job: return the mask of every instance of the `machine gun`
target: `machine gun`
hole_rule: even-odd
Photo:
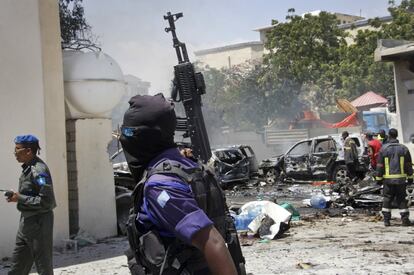
[[[203,76],[200,72],[195,72],[193,64],[189,60],[185,44],[178,40],[175,29],[175,21],[182,17],[183,13],[172,14],[169,12],[163,18],[169,22],[169,27],[165,28],[165,32],[171,32],[173,39],[173,47],[175,48],[179,64],[174,66],[174,76],[172,98],[175,102],[182,102],[186,113],[186,118],[177,118],[177,130],[181,131],[185,131],[184,137],[190,137],[192,146],[193,154],[199,159],[205,163],[211,158],[211,150],[205,125],[201,107],[202,106],[201,95],[205,93],[205,84]]]
[[[169,12],[163,18],[169,22],[169,27],[165,28],[165,32],[171,32],[173,39],[173,47],[175,48],[178,60],[178,64],[174,66],[174,76],[172,98],[175,102],[182,102],[186,113],[186,118],[177,118],[177,130],[186,132],[184,137],[190,137],[194,156],[205,163],[211,158],[211,150],[202,112],[201,105],[202,107],[201,96],[206,90],[203,74],[199,72],[195,72],[193,64],[189,60],[185,44],[179,41],[176,34],[175,21],[184,16],[182,13],[172,14]],[[227,246],[237,269],[239,275],[246,275],[245,264],[245,260],[242,253],[236,229],[232,218],[226,208],[227,235],[226,240]]]

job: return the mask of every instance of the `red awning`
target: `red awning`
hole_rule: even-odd
[[[323,121],[321,121],[323,125],[327,128],[338,128],[351,127],[358,126],[359,124],[357,117],[357,113],[352,113],[352,114],[348,116],[341,121],[336,123],[330,123]]]
[[[351,102],[352,105],[356,107],[359,107],[373,105],[383,105],[387,104],[387,99],[380,95],[379,95],[372,91],[369,91],[364,94],[360,96]]]

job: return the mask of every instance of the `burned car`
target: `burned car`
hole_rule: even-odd
[[[247,145],[236,145],[232,146],[229,146],[212,150],[212,156],[207,164],[214,172],[222,187],[226,188],[229,184],[234,183],[246,182],[251,178],[257,176],[258,172],[258,163],[255,155],[251,147]]]
[[[263,160],[259,167],[261,173],[266,181],[271,184],[280,181],[292,180],[297,181],[323,180],[334,181],[345,181],[349,180],[348,172],[344,160],[343,143],[339,134],[327,136],[320,136],[300,141],[294,145],[284,154],[269,159]],[[361,177],[368,171],[369,159],[365,152],[365,146],[361,135],[357,134],[351,134],[350,136],[356,143],[359,155],[359,160],[357,170]]]
[[[258,174],[258,163],[251,147],[246,145],[240,145],[236,146],[232,146],[220,149],[212,150],[212,157],[209,162],[210,166],[215,172],[222,185],[225,186],[231,182],[240,181],[246,181],[250,178]],[[129,214],[129,210],[132,204],[132,192],[136,184],[132,176],[124,156],[122,149],[118,148],[110,158],[113,163],[113,169],[115,186],[116,206],[118,234],[122,235],[126,235],[126,224]],[[179,143],[177,148],[189,148],[190,144]]]
[[[126,223],[129,215],[129,211],[131,207],[132,203],[132,192],[136,184],[130,172],[127,162],[121,160],[124,160],[123,154],[121,149],[111,158],[113,161],[116,154],[119,162],[113,163],[113,168],[115,187],[116,210],[117,216],[117,220],[118,234],[122,235],[126,235]]]

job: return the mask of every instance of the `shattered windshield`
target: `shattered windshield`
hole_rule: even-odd
[[[289,155],[302,155],[309,154],[311,145],[311,141],[305,141],[300,143],[299,143],[292,148],[288,154]]]
[[[243,157],[242,153],[238,150],[225,150],[221,151],[215,151],[214,153],[220,161],[222,161],[228,163],[236,163],[241,160],[243,159]]]

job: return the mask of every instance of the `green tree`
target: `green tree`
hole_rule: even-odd
[[[288,11],[287,22],[283,23],[273,21],[274,28],[268,33],[265,46],[269,52],[264,55],[264,62],[260,65],[247,64],[224,70],[205,69],[207,89],[206,108],[210,108],[215,117],[222,125],[226,124],[239,129],[260,129],[274,118],[281,125],[292,119],[300,109],[307,108],[324,111],[337,111],[335,100],[339,98],[353,99],[370,90],[386,95],[394,94],[394,85],[392,64],[373,61],[378,39],[397,39],[414,40],[414,0],[404,0],[398,6],[391,0],[389,10],[394,20],[385,23],[376,18],[369,21],[372,28],[358,31],[351,44],[347,44],[346,38],[350,38],[343,30],[339,29],[336,16],[322,11],[318,16],[306,15],[302,17],[294,15],[294,8]]]
[[[283,103],[279,107],[285,106],[295,99],[300,98],[311,100],[310,95],[313,95],[315,103],[321,107],[333,101],[324,93],[325,87],[335,86],[335,79],[331,72],[335,65],[340,62],[340,49],[346,45],[345,39],[346,35],[342,30],[338,28],[338,22],[335,15],[325,12],[321,12],[317,17],[307,13],[304,17],[293,15],[294,9],[290,9],[287,17],[288,21],[284,23],[273,21],[274,28],[268,33],[265,47],[270,51],[264,57],[265,72],[262,77],[261,82],[271,82],[274,89],[274,93]]]
[[[389,11],[392,17],[392,22],[381,22],[378,17],[369,21],[372,29],[362,30],[358,31],[353,44],[345,46],[341,52],[341,62],[334,71],[336,72],[339,82],[338,88],[342,94],[346,95],[352,98],[356,97],[369,90],[372,90],[385,96],[394,94],[394,84],[392,64],[374,61],[374,52],[377,46],[377,41],[380,39],[414,40],[414,16],[413,12],[414,0],[403,0],[400,5],[396,6],[394,1],[389,1],[390,4]]]
[[[206,86],[206,94],[202,96],[203,107],[203,111],[206,127],[209,127],[208,132],[213,133],[219,131],[220,127],[227,125],[223,119],[225,109],[223,103],[223,96],[224,88],[226,81],[226,75],[222,71],[212,68],[197,68],[197,71],[202,71],[205,80]]]
[[[74,49],[78,50],[86,48],[91,49],[99,49],[96,40],[92,34],[90,25],[86,21],[84,17],[84,9],[81,4],[83,0],[59,0],[59,11],[60,19],[61,37],[61,41],[62,49]]]
[[[205,111],[207,124],[212,125],[213,130],[219,127],[228,125],[236,129],[256,129],[257,125],[261,128],[266,122],[266,115],[263,114],[264,109],[259,107],[266,103],[264,100],[264,93],[258,84],[257,79],[258,68],[249,64],[239,66],[235,66],[229,69],[223,69],[219,70],[212,68],[205,68],[202,70],[206,84],[207,92],[203,99],[203,103]]]

